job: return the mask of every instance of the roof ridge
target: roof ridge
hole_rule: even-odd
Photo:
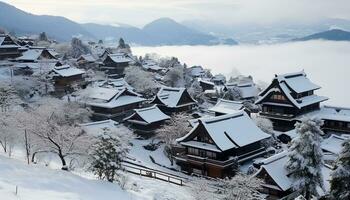
[[[201,119],[197,119],[203,123],[213,123],[218,122],[224,120],[240,117],[245,115],[244,114],[243,111],[238,111],[237,113],[229,114],[224,115],[211,118]]]

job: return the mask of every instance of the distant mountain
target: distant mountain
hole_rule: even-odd
[[[23,11],[3,2],[0,2],[0,26],[11,32],[14,32],[19,35],[39,34],[41,32],[46,32],[49,37],[61,41],[69,41],[74,36],[79,36],[90,39],[108,39],[117,40],[122,37],[128,42],[143,45],[205,45],[226,44],[233,45],[238,43],[230,38],[222,39],[187,27],[169,18],[162,18],[154,21],[148,24],[141,29],[133,26],[125,25],[116,26],[93,24],[94,23],[83,24],[79,24],[66,18],[53,16],[41,15],[34,15]]]
[[[326,31],[322,32],[313,34],[305,37],[295,39],[292,41],[300,41],[317,40],[321,39],[323,40],[342,41],[350,41],[350,32],[345,31],[340,29],[334,29]]]
[[[0,2],[0,26],[6,29],[11,32],[14,32],[18,34],[37,34],[41,32],[46,32],[48,36],[54,38],[58,40],[65,41],[70,40],[73,36],[82,35],[88,37],[94,37],[88,32],[79,24],[67,19],[68,18],[61,17],[42,15],[34,15],[23,11],[15,7],[5,3]]]
[[[94,24],[83,24],[84,28],[98,38],[108,38],[112,37],[116,39],[123,37],[126,41],[142,45],[206,45],[225,44],[234,45],[238,43],[232,39],[220,39],[214,36],[207,34],[201,32],[187,27],[169,18],[162,18],[154,21],[146,25],[141,29],[135,27],[129,26],[119,26],[119,27]]]

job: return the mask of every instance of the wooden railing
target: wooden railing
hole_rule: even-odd
[[[122,164],[122,168],[123,167],[125,171],[138,175],[156,179],[170,183],[182,186],[184,185],[184,180],[181,178],[170,174],[165,172],[155,171],[157,170],[147,169],[142,167],[132,166],[128,164]]]

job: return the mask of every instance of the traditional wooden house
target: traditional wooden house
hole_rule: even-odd
[[[252,82],[246,82],[244,83],[226,83],[224,89],[224,91],[227,91],[234,88],[238,89],[240,93],[242,100],[254,100],[257,96],[258,98],[259,91],[258,87]]]
[[[59,93],[62,92],[67,92],[72,90],[74,85],[81,86],[83,86],[85,83],[83,75],[86,73],[82,70],[77,68],[72,67],[68,65],[63,65],[61,66],[55,66],[51,73],[52,79],[54,82],[55,91]]]
[[[212,82],[208,80],[204,79],[199,79],[199,83],[202,88],[203,91],[210,90],[214,90],[215,88],[215,84]]]
[[[204,69],[203,70],[202,66],[193,66],[189,68],[188,67],[189,74],[194,78],[202,78],[204,77],[206,73]]]
[[[39,48],[35,48],[37,49],[29,49],[26,51],[22,53],[24,54],[16,59],[19,62],[56,62],[57,60],[57,59],[53,54],[52,52],[47,49]]]
[[[135,89],[126,82],[124,78],[121,78],[117,79],[113,79],[101,80],[96,82],[95,85],[99,87],[115,89],[120,90],[127,89],[131,91],[135,91]]]
[[[224,75],[220,74],[219,74],[217,75],[216,75],[211,78],[211,82],[212,82],[216,85],[224,85],[226,82],[226,77]]]
[[[89,88],[85,90],[83,95],[84,97],[82,101],[87,105],[90,106],[93,112],[93,117],[95,120],[99,120],[112,119],[118,121],[122,121],[126,117],[131,115],[134,109],[140,108],[142,103],[146,101],[146,99],[142,98],[141,95],[127,89],[120,90],[108,88],[98,87],[92,87],[94,88]]]
[[[135,130],[136,133],[145,134],[152,134],[158,128],[167,120],[171,118],[170,117],[162,112],[156,105],[153,105],[153,106],[145,108],[139,109],[134,109],[135,113],[130,116],[124,119],[124,121],[127,121],[130,125],[131,123],[131,128]]]
[[[103,71],[105,71],[105,73],[111,77],[115,78],[119,78],[124,76],[124,69],[130,65],[128,64],[132,61],[131,60],[126,54],[122,53],[118,53],[116,54],[109,54],[103,61],[103,65],[99,68]]]
[[[255,103],[262,106],[262,110],[260,113],[260,115],[269,119],[272,120],[275,130],[289,130],[293,129],[297,117],[316,110],[320,110],[320,103],[324,101],[328,100],[328,98],[314,94],[314,91],[319,89],[321,86],[316,85],[309,80],[303,70],[302,72],[279,75],[276,75],[271,84],[263,91],[259,94],[260,98]]]
[[[180,88],[162,87],[159,91],[154,99],[151,103],[152,104],[156,104],[164,113],[169,114],[176,112],[184,112],[191,111],[196,105],[196,101],[193,99],[185,88]]]
[[[152,72],[158,72],[158,73],[163,71],[165,69],[161,67],[160,68],[159,64],[152,60],[144,60],[142,63],[142,67],[146,70]]]
[[[176,161],[183,171],[190,173],[194,173],[212,177],[216,177],[223,178],[234,174],[233,168],[238,164],[262,155],[265,154],[265,149],[260,143],[271,136],[261,131],[249,117],[243,111],[234,114],[229,114],[216,117],[199,119],[193,128],[188,134],[181,138],[177,139],[177,142],[184,147],[184,151],[175,156]]]
[[[269,195],[268,199],[279,199],[283,197],[289,196],[293,196],[292,191],[292,185],[294,181],[290,173],[286,170],[285,165],[288,160],[288,151],[284,151],[280,153],[272,156],[266,159],[259,161],[259,169],[255,176],[259,178],[263,179],[262,192]],[[329,178],[331,171],[330,167],[324,166],[321,168],[322,172],[324,185],[326,186],[326,191],[329,191]],[[320,195],[324,195],[324,193],[320,193]],[[289,199],[295,199],[293,198],[286,198]]]
[[[250,115],[250,113],[245,107],[242,102],[237,101],[233,101],[229,100],[219,99],[216,104],[216,105],[211,108],[208,109],[209,112],[212,112],[217,116],[228,114],[232,114],[237,113],[243,110],[249,115]]]
[[[324,122],[322,128],[325,133],[332,133],[340,135],[343,134],[350,134],[350,108],[341,107],[327,106],[321,106],[321,108],[312,112],[308,113],[303,116],[298,117],[297,120],[301,120],[303,118],[301,117],[317,118],[322,119]]]
[[[20,51],[19,50],[20,46],[15,43],[9,35],[0,34],[0,60],[6,59],[9,58],[15,58],[21,55]]]
[[[89,54],[85,55],[82,55],[77,59],[77,63],[80,65],[90,64],[95,63],[97,62],[97,58],[96,60],[93,55]]]

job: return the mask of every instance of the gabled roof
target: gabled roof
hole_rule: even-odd
[[[189,69],[191,76],[198,77],[203,76],[205,73],[204,69],[200,66],[193,66],[189,68]]]
[[[53,70],[56,74],[62,77],[68,77],[73,76],[80,75],[85,73],[86,72],[82,70],[77,68],[71,67],[68,65],[65,65],[61,66],[55,66]]]
[[[256,104],[260,104],[264,99],[268,97],[268,95],[272,92],[279,92],[285,94],[286,97],[291,104],[300,109],[303,107],[328,100],[328,98],[326,97],[315,95],[306,96],[298,99],[294,99],[291,94],[293,92],[287,84],[284,77],[291,77],[298,76],[296,77],[302,76],[305,78],[307,77],[303,75],[304,73],[300,75],[300,73],[293,73],[295,74],[280,75],[275,77],[275,78],[272,83],[272,84],[259,94],[261,96],[256,102]],[[277,80],[278,86],[279,87],[272,87],[272,86]],[[305,80],[305,84],[307,84],[306,82]]]
[[[198,81],[204,83],[205,84],[212,85],[214,88],[215,84],[209,80],[205,79],[198,79]]]
[[[179,104],[181,99],[184,95],[188,95],[191,100],[191,103],[189,104],[193,104],[196,102],[188,93],[186,89],[187,88],[176,88],[166,87],[162,87],[157,94],[155,100],[157,99],[165,105],[165,106],[174,108],[176,107],[183,106]]]
[[[127,83],[124,78],[120,78],[118,79],[111,79],[100,81],[97,82],[97,86],[100,87],[116,89],[121,90],[126,88],[126,89],[130,90],[134,90],[134,88]]]
[[[243,99],[252,98],[258,96],[259,92],[258,88],[257,87],[253,82],[246,82],[244,83],[229,83],[225,84],[225,87],[228,89],[235,87],[239,89],[242,97]]]
[[[85,96],[87,97],[86,104],[90,105],[91,106],[107,108],[114,108],[123,106],[131,104],[138,103],[145,101],[147,99],[145,99],[139,96],[142,96],[132,91],[130,91],[126,89],[120,90],[105,88],[97,87],[93,87],[95,88],[90,88],[85,91]]]
[[[114,54],[109,54],[106,59],[109,57],[113,62],[117,63],[121,63],[130,62],[131,60],[131,59],[127,57],[124,53],[118,53]]]
[[[322,150],[338,155],[340,152],[341,154],[342,146],[342,145],[346,139],[346,138],[336,135],[332,134],[329,138],[325,139],[321,142],[321,146]]]
[[[290,189],[292,185],[292,181],[290,177],[289,179],[288,173],[289,174],[285,167],[284,167],[288,160],[288,151],[284,151],[280,153],[272,156],[259,162],[260,163],[262,164],[259,171],[255,174],[257,175],[264,170],[265,170],[267,174],[271,177],[276,184],[282,191],[286,191]]]
[[[82,59],[87,61],[88,62],[96,62],[96,59],[92,56],[94,55],[88,54],[86,55],[82,55],[76,60],[81,60]]]
[[[192,134],[198,127],[203,126],[217,147],[222,151],[224,151],[245,146],[262,140],[271,137],[258,128],[255,124],[248,116],[245,112],[242,111],[234,114],[223,115],[218,117],[206,118],[202,118],[198,119],[199,122],[188,134],[181,138],[177,139],[178,142],[184,142],[191,141]]]
[[[307,77],[307,76],[304,71],[299,72],[293,73],[278,75],[276,75],[276,77],[279,81],[280,82],[285,82],[289,88],[297,93],[300,93],[320,89],[320,86],[317,85],[311,82]]]
[[[225,114],[231,114],[236,113],[245,108],[242,102],[226,100],[222,99],[219,99],[214,107],[208,109],[208,111],[210,111]]]
[[[135,113],[133,114],[129,117],[124,120],[128,120],[127,121],[139,124],[143,124],[145,125],[165,120],[170,119],[170,117],[162,112],[156,105],[154,105],[152,106],[147,108],[139,109],[134,109]],[[141,121],[140,121],[137,117],[141,119],[143,120]]]
[[[15,47],[19,47],[13,40],[9,35],[0,34],[0,46],[7,46],[11,47],[11,46]],[[8,43],[10,44],[5,44]]]
[[[37,48],[35,49],[29,49],[22,54],[23,55],[18,58],[17,59],[17,60],[28,61],[37,61],[43,53],[44,51],[49,54],[53,58],[51,59],[56,59],[54,55],[49,51],[45,49]]]

